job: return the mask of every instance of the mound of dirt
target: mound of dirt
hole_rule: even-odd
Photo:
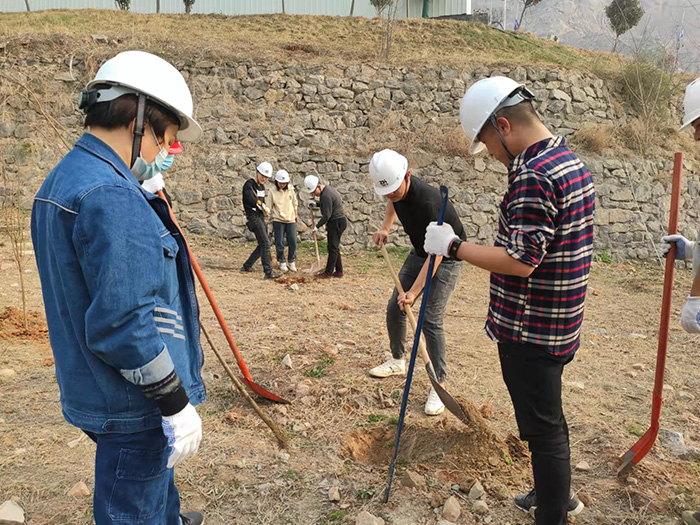
[[[427,465],[432,469],[452,471],[456,474],[472,471],[481,471],[491,468],[523,470],[526,466],[524,459],[528,457],[526,447],[519,439],[512,435],[504,440],[495,434],[473,405],[467,401],[460,399],[460,403],[471,418],[470,426],[460,423],[451,424],[448,419],[442,419],[434,423],[419,422],[405,426],[402,434],[398,460],[415,465]],[[394,452],[396,427],[392,425],[372,429],[360,428],[345,436],[341,448],[341,453],[347,458],[364,463],[380,466],[389,465]]]
[[[45,321],[42,315],[36,311],[31,311],[27,312],[27,327],[25,330],[23,315],[21,310],[13,307],[8,307],[0,315],[0,338],[6,339],[17,338],[36,340],[42,340],[48,338],[48,329]]]

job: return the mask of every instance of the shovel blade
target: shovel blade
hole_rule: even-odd
[[[291,404],[291,402],[269,391],[260,385],[244,377],[241,377],[240,380],[246,385],[255,393],[262,397],[266,398],[272,401],[283,404]]]
[[[644,458],[654,445],[658,434],[658,427],[650,427],[647,431],[633,446],[633,447],[624,454],[620,459],[621,463],[617,471],[617,475],[621,477],[625,476],[632,468]]]
[[[472,425],[472,419],[464,409],[438,382],[435,377],[431,364],[427,362],[426,369],[432,385],[442,402],[444,404],[448,411],[467,425]]]

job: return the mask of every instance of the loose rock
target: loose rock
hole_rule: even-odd
[[[288,462],[290,458],[290,454],[286,452],[282,451],[276,454],[277,459],[278,459],[283,462]]]
[[[591,468],[588,462],[584,460],[585,461],[581,461],[577,464],[576,465],[575,469],[581,471],[589,471]]]
[[[295,292],[299,290],[299,288],[298,284],[294,283],[293,283],[289,286],[290,290],[295,291]]]
[[[68,496],[81,497],[86,497],[91,495],[91,491],[83,481],[80,481],[73,486],[67,493]]]
[[[402,475],[400,480],[402,485],[411,488],[425,487],[426,483],[424,477],[413,471],[407,470]]]
[[[385,521],[381,518],[375,516],[366,511],[362,511],[355,519],[355,525],[384,525]]]
[[[700,450],[694,447],[685,444],[683,436],[681,433],[664,429],[659,430],[659,440],[672,454],[680,459],[687,460],[694,460],[700,458]]]
[[[0,522],[12,524],[25,522],[24,511],[16,502],[9,500],[0,505]]]
[[[461,507],[456,497],[450,496],[445,502],[442,512],[442,517],[447,520],[451,522],[456,522],[461,514]]]
[[[333,486],[329,488],[328,493],[328,497],[329,501],[333,502],[337,502],[340,501],[340,492],[339,487],[335,486]]]
[[[488,513],[489,509],[487,503],[482,500],[478,500],[474,502],[473,507],[473,511],[478,514],[484,514]]]
[[[292,362],[291,357],[288,353],[281,359],[281,364],[285,367],[289,369],[292,369]]]
[[[0,369],[0,380],[5,379],[9,379],[14,378],[17,374],[15,370],[13,369]]]
[[[478,480],[472,486],[469,492],[469,498],[473,500],[477,500],[481,498],[485,493],[485,491],[482,485]]]

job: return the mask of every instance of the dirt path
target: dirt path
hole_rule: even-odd
[[[294,524],[351,523],[363,508],[395,525],[437,523],[434,508],[441,507],[455,483],[467,488],[477,478],[485,487],[489,512],[483,516],[471,515],[471,502],[460,499],[463,511],[458,523],[530,524],[532,520],[512,506],[511,495],[529,487],[529,464],[520,442],[508,436],[516,431],[511,405],[501,377],[494,345],[482,332],[487,302],[487,279],[484,273],[465,266],[445,318],[448,348],[448,388],[481,408],[494,434],[470,433],[450,414],[428,419],[421,411],[430,384],[422,371],[416,371],[397,478],[408,468],[424,477],[426,487],[412,490],[396,482],[389,505],[381,503],[399,406],[380,406],[378,388],[385,400],[398,399],[402,378],[370,379],[365,371],[383,360],[388,350],[384,320],[385,305],[393,287],[379,253],[348,254],[345,279],[316,282],[277,283],[262,280],[262,272],[239,274],[238,269],[251,247],[198,238],[194,248],[255,380],[294,402],[288,406],[261,404],[291,436],[289,456],[279,450],[271,433],[237,394],[212,353],[205,345],[205,372],[209,401],[200,408],[205,432],[200,453],[175,472],[185,508],[205,508],[209,524]],[[680,511],[700,503],[700,463],[679,460],[658,444],[626,482],[615,477],[615,458],[630,447],[648,424],[663,271],[657,266],[597,263],[592,273],[582,349],[565,371],[564,402],[572,440],[572,466],[586,460],[591,469],[573,472],[573,486],[588,505],[576,524],[680,524]],[[12,368],[17,376],[0,379],[0,501],[18,496],[31,524],[91,523],[90,498],[75,498],[64,495],[79,480],[92,487],[94,445],[62,419],[50,348],[45,333],[37,329],[29,337],[18,335],[0,321],[0,369]],[[680,330],[677,320],[690,279],[689,270],[678,270],[672,326],[662,427],[683,432],[688,445],[700,446],[700,369],[697,365],[697,339]],[[20,302],[16,273],[3,246],[0,250],[0,313]],[[204,321],[233,366],[234,361],[207,305],[203,303]],[[36,268],[30,266],[29,308],[42,311]],[[328,502],[327,491],[333,484],[340,487],[341,502]],[[312,261],[310,252],[302,251],[299,269],[308,268]],[[294,367],[288,370],[279,361],[289,353]]]

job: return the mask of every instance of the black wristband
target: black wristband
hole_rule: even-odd
[[[449,252],[449,257],[453,259],[458,259],[457,254],[458,250],[460,246],[463,241],[461,239],[457,238],[452,243],[449,249],[448,254]]]
[[[171,416],[178,413],[186,407],[189,402],[189,399],[183,386],[179,386],[176,390],[159,398],[155,399],[155,401],[164,417]]]

